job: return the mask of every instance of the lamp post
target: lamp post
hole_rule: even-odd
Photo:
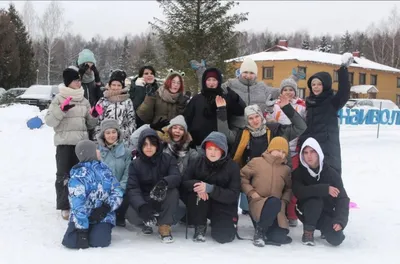
[[[39,69],[36,70],[37,74],[37,77],[36,84],[38,84],[38,79],[39,73]]]

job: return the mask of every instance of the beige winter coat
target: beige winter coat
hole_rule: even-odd
[[[88,138],[88,129],[94,129],[98,121],[98,118],[93,118],[90,114],[90,104],[88,100],[83,97],[83,89],[73,90],[67,87],[63,84],[59,85],[60,93],[55,96],[49,108],[45,117],[45,121],[46,125],[53,127],[55,132],[54,139],[54,145],[75,145],[80,141]],[[73,98],[70,103],[76,105],[64,113],[59,106],[66,100],[68,96],[72,96]]]
[[[248,196],[250,212],[255,221],[259,221],[262,209],[266,200],[270,197],[275,197],[281,199],[281,210],[277,215],[278,225],[282,228],[288,228],[288,221],[286,217],[286,206],[289,202],[292,194],[291,186],[290,167],[284,164],[284,160],[280,158],[275,157],[265,151],[261,157],[253,158],[246,166],[241,169],[241,183],[242,191]],[[254,192],[258,193],[261,197],[252,200],[251,196]]]

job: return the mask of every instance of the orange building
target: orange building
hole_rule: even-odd
[[[282,80],[290,76],[293,70],[303,73],[305,77],[298,81],[299,93],[300,97],[305,98],[309,93],[307,86],[307,79],[319,71],[325,71],[331,73],[333,81],[333,89],[338,90],[338,80],[337,71],[341,63],[341,54],[335,54],[295,48],[289,47],[287,41],[281,40],[278,45],[262,52],[227,60],[228,63],[233,63],[234,69],[239,69],[243,58],[250,57],[258,64],[258,80],[263,81],[268,85],[274,87],[279,87]],[[349,80],[351,84],[351,98],[365,98],[388,99],[400,106],[400,69],[398,69],[377,63],[360,56],[360,52],[352,52],[355,60],[349,67]]]

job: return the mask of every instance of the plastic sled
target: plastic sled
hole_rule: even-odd
[[[42,127],[43,123],[42,119],[37,116],[32,118],[27,121],[27,127],[31,129],[38,129]]]

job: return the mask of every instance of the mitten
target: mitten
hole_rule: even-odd
[[[265,112],[270,113],[272,113],[274,108],[274,106],[277,100],[271,100],[272,96],[272,94],[269,94],[268,98],[267,96],[266,104],[267,108],[266,106]]]
[[[139,209],[139,213],[138,211],[139,216],[143,221],[144,224],[148,226],[153,225],[155,225],[157,221],[154,215],[154,211],[152,207],[148,204],[143,204]]]
[[[162,128],[164,128],[164,127],[169,125],[170,124],[169,120],[165,119],[163,120],[161,116],[160,119],[156,122],[152,124],[150,124],[150,128],[152,128],[154,130],[159,131],[163,133]]]
[[[103,114],[103,107],[102,109],[101,105],[97,104],[95,106],[91,108],[90,112],[91,116],[96,117],[94,118],[98,117],[98,116]]]
[[[61,105],[60,107],[63,112],[67,112],[67,111],[75,106],[75,104],[70,104],[70,103],[72,99],[72,98],[70,95],[67,99],[66,97],[66,101],[65,99],[64,101]]]
[[[77,235],[77,239],[76,244],[78,249],[84,249],[89,248],[88,234],[88,230],[86,229],[77,229],[76,231]]]
[[[342,63],[341,66],[343,66],[347,67],[352,63],[354,62],[354,58],[352,54],[348,52],[346,53],[344,53],[341,58]]]
[[[89,217],[89,221],[98,223],[102,221],[107,215],[111,210],[111,207],[107,204],[103,203],[103,205],[97,208],[93,209]]]
[[[150,198],[156,201],[160,202],[165,200],[168,188],[168,182],[163,179],[159,181],[158,181],[151,191],[150,194]]]
[[[145,86],[146,84],[143,78],[137,78],[135,82],[135,85],[140,86]]]

